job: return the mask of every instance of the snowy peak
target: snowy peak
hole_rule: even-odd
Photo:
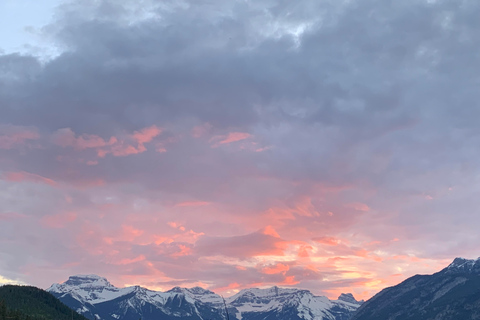
[[[351,294],[342,296],[346,301],[332,301],[324,296],[316,296],[307,290],[288,288],[271,287],[267,289],[246,289],[233,296],[228,299],[228,305],[238,310],[241,319],[298,319],[311,320],[318,319],[341,320],[348,319],[359,306],[361,303],[357,302]]]
[[[73,275],[75,276],[70,276],[69,279],[63,284],[70,286],[81,287],[102,288],[109,287],[113,287],[113,286],[106,278],[95,275]]]
[[[310,292],[305,290],[281,288],[274,286],[274,287],[263,289],[256,288],[244,289],[240,291],[240,292],[233,296],[228,299],[231,302],[233,302],[240,299],[244,300],[249,299],[257,299],[274,298],[282,296]]]
[[[201,295],[208,294],[213,294],[215,293],[211,291],[197,286],[198,287],[194,287],[189,289],[186,289],[193,294],[203,294]]]
[[[213,294],[215,293],[211,291],[197,286],[198,287],[188,288],[182,288],[177,286],[167,291],[167,292],[182,293],[187,293],[197,295]]]
[[[459,257],[458,257],[453,260],[453,261],[448,267],[443,270],[442,271],[442,272],[451,273],[480,273],[480,258],[474,259],[467,259]]]
[[[199,301],[206,304],[213,305],[221,305],[223,302],[221,296],[209,290],[199,287],[187,288],[175,287],[170,290],[166,293],[173,293],[182,294],[190,299],[194,301]]]
[[[112,285],[104,278],[94,275],[79,275],[71,277],[62,284],[53,284],[48,291],[74,309],[90,318],[110,320],[135,320],[139,318],[160,319],[175,319],[188,318],[192,320],[212,319],[217,320],[223,319],[225,310],[223,299],[220,295],[200,287],[187,288],[175,287],[166,292],[152,291],[138,286],[123,288],[117,288]],[[264,289],[252,288],[243,290],[225,301],[232,320],[280,319],[303,320],[323,319],[336,320],[345,320],[358,308],[359,304],[351,294],[342,295],[339,301],[331,301],[326,297],[313,295],[309,290],[274,287]]]
[[[349,293],[340,293],[342,294],[338,297],[338,301],[341,301],[353,304],[357,304],[359,305],[363,303],[363,301],[358,301],[354,298],[353,294]]]
[[[47,291],[57,296],[64,295],[69,295],[73,298],[81,302],[96,303],[117,298],[118,297],[129,293],[133,291],[135,287],[119,289],[115,287],[105,278],[95,275],[76,275],[74,276],[70,276],[68,280],[61,284],[53,284]]]

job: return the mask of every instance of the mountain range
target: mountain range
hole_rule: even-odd
[[[199,287],[189,288],[176,287],[166,292],[153,291],[139,286],[120,288],[115,287],[104,278],[96,275],[83,275],[71,276],[65,283],[52,285],[48,291],[68,306],[90,319],[119,320],[187,319],[196,320],[214,320],[227,319],[226,309],[231,320],[271,320],[275,319],[296,320],[455,320],[480,320],[480,259],[472,260],[457,257],[448,267],[431,275],[416,275],[395,286],[384,289],[366,302],[356,300],[352,294],[341,294],[337,300],[331,300],[323,296],[316,296],[307,290],[273,287],[265,289],[252,288],[243,290],[225,300],[219,295],[213,292]]]
[[[297,289],[273,287],[266,289],[244,289],[233,296],[225,299],[211,291],[199,287],[189,288],[176,287],[166,292],[154,291],[138,286],[123,288],[118,288],[114,286],[105,278],[95,275],[78,275],[70,277],[66,282],[59,284],[54,284],[47,290],[65,304],[90,319],[112,320],[165,319],[218,320],[226,318],[225,305],[228,312],[229,318],[233,320],[287,319],[296,320],[348,320],[363,302],[356,301],[352,294],[341,294],[338,300],[330,300],[326,297],[313,295],[310,291]]]

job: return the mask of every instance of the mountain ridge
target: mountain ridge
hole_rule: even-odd
[[[175,287],[165,292],[151,290],[138,286],[119,288],[115,287],[105,278],[95,275],[74,275],[62,284],[53,284],[46,290],[62,301],[90,319],[125,320],[136,320],[140,317],[146,320],[161,317],[165,319],[223,319],[224,307],[223,298],[212,291],[200,287],[186,288]],[[340,295],[346,299],[330,300],[326,297],[313,295],[309,290],[290,288],[282,288],[275,286],[267,289],[251,288],[242,290],[236,294],[225,299],[227,307],[232,319],[243,320],[269,319],[282,318],[305,320],[319,319],[332,320],[347,320],[360,305],[351,294]]]
[[[480,319],[480,259],[455,258],[447,267],[431,275],[416,275],[407,279],[396,286],[385,288],[363,304],[357,311],[351,320],[435,320],[439,319],[446,320],[467,320]]]

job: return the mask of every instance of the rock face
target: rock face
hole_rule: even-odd
[[[64,284],[54,284],[47,290],[71,308],[91,319],[120,320],[136,320],[140,318],[144,320],[169,319],[225,319],[225,310],[222,297],[211,291],[198,287],[188,289],[176,287],[166,292],[156,292],[138,286],[125,288],[117,288],[112,285],[104,278],[94,275],[71,276]],[[307,290],[291,289],[273,287],[268,289],[246,289],[231,297],[226,299],[227,309],[232,320],[280,319],[303,320],[348,320],[361,303],[355,300],[351,294],[342,294],[338,300],[330,300],[325,297],[315,296]]]
[[[439,272],[432,275],[415,275],[396,286],[384,289],[361,306],[351,320],[454,320],[467,320],[480,319],[480,259],[472,260],[456,258],[448,267]]]

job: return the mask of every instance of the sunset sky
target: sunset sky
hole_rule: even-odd
[[[75,274],[99,274],[117,286],[138,285],[164,291],[176,286],[200,286],[228,296],[247,287],[293,286],[335,299],[343,291],[364,299],[415,274],[437,272],[458,256],[473,258],[480,256],[480,36],[480,1],[474,0],[97,0],[1,0],[0,5],[0,283],[19,282],[46,288]]]

